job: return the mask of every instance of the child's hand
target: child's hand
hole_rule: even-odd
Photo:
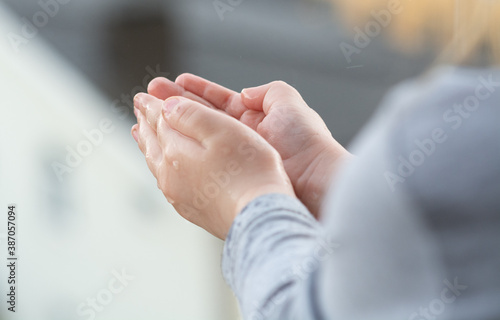
[[[175,83],[163,78],[157,78],[151,82],[148,89],[149,93],[161,99],[166,99],[174,95],[180,95],[197,101],[211,108],[219,109],[239,120],[256,131],[270,143],[281,155],[286,171],[300,200],[305,204],[314,215],[318,216],[320,206],[332,178],[342,159],[349,158],[350,154],[339,144],[333,138],[320,116],[305,103],[298,92],[292,87],[283,82],[275,82],[259,87],[246,89],[240,94],[196,76],[189,74],[183,74],[176,79]]]
[[[132,133],[145,157],[149,168],[158,181],[158,185],[166,197],[183,217],[208,231],[221,239],[225,238],[236,215],[253,199],[266,193],[281,193],[294,196],[293,188],[284,170],[281,158],[274,148],[255,132],[231,117],[221,112],[207,108],[199,103],[183,97],[172,97],[165,102],[147,94],[140,94],[135,97],[136,115],[139,123],[132,128]]]

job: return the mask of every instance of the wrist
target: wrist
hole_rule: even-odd
[[[324,148],[314,156],[308,164],[306,169],[298,180],[295,189],[297,196],[317,219],[319,217],[319,213],[324,197],[328,191],[342,165],[353,156],[336,141],[332,137],[331,141],[324,142]]]
[[[284,184],[286,183],[281,184],[275,183],[271,183],[269,184],[263,185],[253,189],[246,191],[242,196],[237,199],[233,216],[235,217],[251,202],[257,198],[264,195],[269,194],[282,194],[290,196],[296,198],[293,188],[290,183]]]

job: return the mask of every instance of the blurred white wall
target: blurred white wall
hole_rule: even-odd
[[[220,255],[222,243],[198,228],[182,220],[167,203],[159,190],[129,132],[129,124],[113,111],[111,101],[107,100],[37,37],[17,52],[11,46],[6,34],[20,30],[22,23],[0,5],[0,92],[1,96],[0,137],[0,249],[0,257],[6,257],[6,224],[7,204],[16,203],[18,215],[18,302],[16,315],[6,312],[7,304],[0,298],[0,314],[3,319],[57,320],[92,319],[86,298],[96,298],[102,309],[94,319],[188,319],[237,319],[237,309],[234,299],[222,279],[220,268]],[[55,161],[65,165],[68,147],[83,150],[87,140],[82,131],[97,129],[102,119],[108,119],[114,129],[112,133],[104,133],[102,142],[91,151],[71,173],[64,174],[60,182],[52,166]],[[109,284],[115,276],[112,270],[132,276],[125,286],[119,286],[122,291],[109,296]],[[6,258],[0,258],[0,285],[2,297],[6,297],[7,277]],[[76,310],[83,303],[81,315]]]

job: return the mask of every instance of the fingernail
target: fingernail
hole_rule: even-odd
[[[137,107],[134,106],[134,113],[137,119],[138,113],[139,112],[137,108]]]
[[[179,104],[180,100],[176,98],[170,98],[172,99],[167,99],[164,103],[163,107],[163,111],[165,115],[169,115],[174,108],[176,106]]]
[[[134,106],[137,108],[141,107],[143,103],[140,92],[139,94],[134,95]]]
[[[250,98],[248,94],[248,89],[243,89],[241,92],[242,96],[247,99],[248,99]]]
[[[137,130],[138,129],[134,128],[132,130],[132,135],[136,142],[138,142],[138,137]]]
[[[249,100],[251,100],[255,98],[255,96],[251,94],[251,90],[252,91],[250,88],[246,88],[241,91],[241,93],[244,99]]]

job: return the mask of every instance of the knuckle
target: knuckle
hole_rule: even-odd
[[[190,103],[181,103],[175,107],[175,109],[173,112],[173,117],[170,118],[175,122],[182,125],[184,124],[188,124],[191,122],[196,110]]]
[[[147,90],[150,91],[150,90],[155,88],[162,82],[164,78],[160,77],[155,77],[149,82],[147,86]]]
[[[271,83],[271,90],[275,90],[292,92],[295,94],[299,94],[297,90],[292,86],[286,82],[281,80],[278,80]]]
[[[184,82],[186,77],[188,77],[192,75],[191,73],[184,73],[180,74],[176,79],[175,82],[178,83],[182,83]]]
[[[292,88],[289,84],[284,81],[280,80],[276,80],[278,81],[273,81],[271,84],[272,87],[279,88],[288,88],[286,89]]]
[[[159,115],[157,118],[156,127],[157,135],[160,142],[161,142],[165,141],[164,137],[166,134],[167,128],[166,123],[163,117]]]

